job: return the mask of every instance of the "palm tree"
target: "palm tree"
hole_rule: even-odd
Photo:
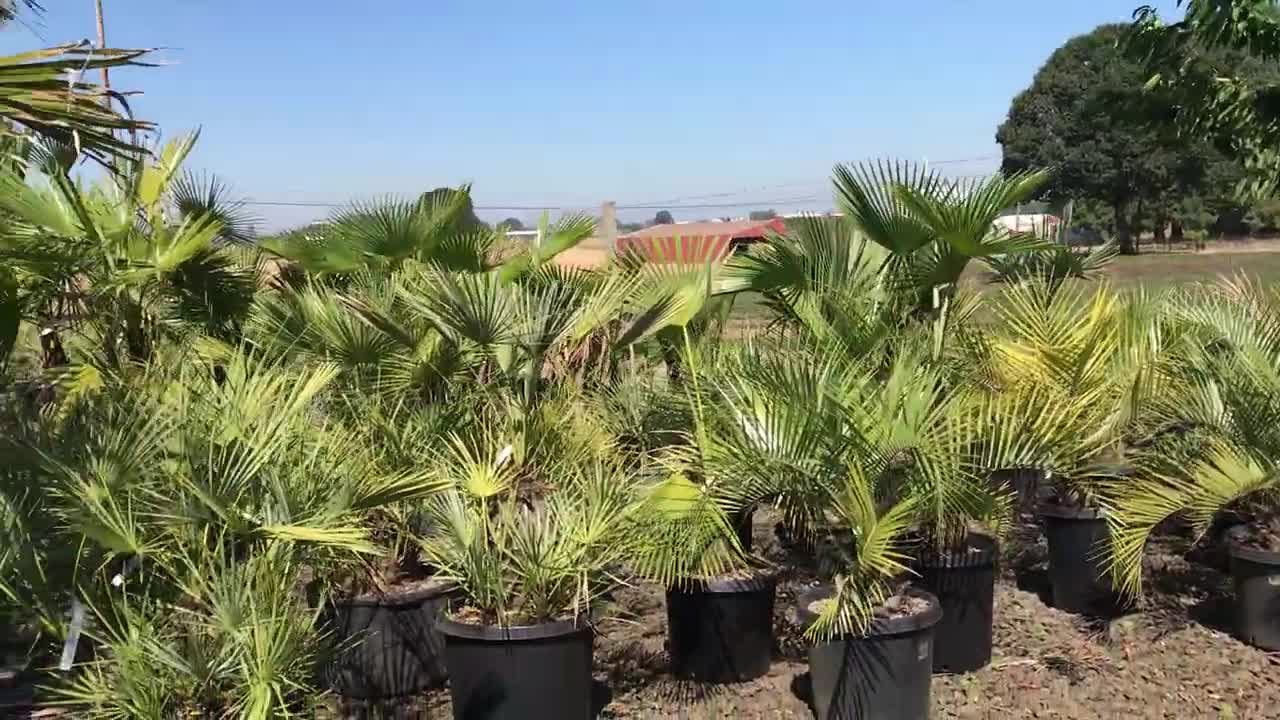
[[[445,488],[421,470],[388,472],[361,434],[321,413],[323,394],[338,372],[330,365],[296,369],[264,364],[251,354],[208,344],[193,358],[189,350],[164,345],[145,369],[105,377],[101,391],[64,406],[62,414],[29,421],[25,433],[5,437],[5,457],[15,459],[0,472],[0,522],[12,540],[0,558],[0,592],[49,638],[65,638],[67,600],[89,607],[97,616],[88,631],[92,640],[117,651],[79,670],[60,697],[90,715],[169,717],[180,708],[221,715],[244,703],[270,718],[310,695],[321,640],[313,606],[303,603],[297,590],[308,581],[319,591],[378,550],[365,525],[366,514],[380,508],[423,499]]]
[[[195,332],[234,340],[248,311],[257,284],[254,254],[233,248],[245,235],[250,218],[217,180],[182,174],[182,165],[199,136],[194,134],[167,143],[154,158],[135,159],[97,184],[87,186],[71,177],[68,156],[46,149],[30,177],[21,168],[0,169],[0,209],[6,216],[0,231],[0,257],[7,268],[6,318],[18,317],[56,335],[67,327],[90,343],[92,363],[113,368],[149,357],[159,337]],[[0,351],[7,355],[12,346],[0,345]]]
[[[147,66],[142,60],[150,51],[96,48],[86,41],[0,57],[0,136],[32,135],[72,145],[88,157],[104,165],[113,165],[117,159],[138,157],[147,153],[145,148],[126,138],[154,130],[154,124],[130,117],[126,96],[82,79],[86,72],[116,67]],[[124,116],[112,108],[108,101],[114,101],[126,109]],[[12,17],[12,8],[7,8],[7,17]]]
[[[1280,379],[1275,362],[1280,352],[1280,296],[1257,282],[1242,276],[1212,286],[1197,288],[1179,296],[1164,323],[1166,333],[1184,336],[1172,375],[1179,381],[1166,387],[1153,411],[1151,442],[1141,450],[1139,467],[1143,470],[1138,481],[1118,489],[1111,500],[1115,550],[1112,568],[1126,593],[1137,598],[1142,588],[1142,553],[1155,527],[1172,516],[1186,516],[1202,539],[1219,519],[1232,516],[1242,522],[1247,537],[1261,546],[1274,545],[1280,536],[1280,483],[1276,462],[1280,455],[1280,409]]]
[[[913,293],[920,308],[933,308],[939,304],[934,291],[955,286],[971,260],[1020,253],[1042,247],[1046,244],[1034,235],[1011,232],[994,224],[997,217],[1008,208],[1031,199],[1050,177],[1046,171],[1023,172],[1008,176],[996,175],[973,182],[949,180],[910,163],[879,163],[854,166],[839,165],[834,170],[837,206],[868,239],[886,249],[892,258],[886,268],[901,291]]]
[[[974,408],[984,437],[980,450],[981,464],[989,471],[1029,468],[1051,471],[1056,501],[1073,506],[1100,507],[1119,470],[1132,464],[1131,449],[1147,439],[1154,405],[1173,381],[1168,363],[1175,340],[1158,323],[1163,300],[1138,291],[1122,295],[1105,284],[1090,292],[1078,286],[1063,287],[1040,279],[1007,287],[996,309],[1000,328],[990,340],[990,373],[993,387]]]

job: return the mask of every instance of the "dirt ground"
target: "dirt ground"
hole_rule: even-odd
[[[1016,556],[1005,558],[996,597],[994,662],[980,672],[959,676],[934,676],[932,686],[934,720],[967,720],[1039,718],[1156,718],[1249,720],[1280,717],[1280,658],[1242,644],[1228,634],[1230,587],[1223,575],[1184,559],[1185,539],[1164,537],[1153,553],[1147,591],[1141,610],[1110,621],[1084,619],[1049,608],[1044,601],[1044,548],[1036,527],[1021,527],[1010,546],[1020,548]],[[603,624],[594,650],[602,718],[813,718],[804,700],[806,677],[805,645],[794,622],[794,599],[813,579],[794,570],[780,581],[775,616],[779,647],[769,675],[751,682],[721,686],[675,681],[667,672],[665,650],[665,610],[661,588],[645,586],[625,589],[616,596],[618,618]],[[777,559],[783,559],[771,529],[755,523],[756,546]],[[446,691],[429,697],[425,718],[450,718]]]

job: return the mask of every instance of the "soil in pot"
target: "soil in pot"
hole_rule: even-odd
[[[932,669],[933,629],[943,614],[939,603],[932,595],[917,592],[895,596],[862,636],[838,638],[812,646],[808,653],[813,706],[816,717],[822,720],[925,720],[929,717]],[[802,594],[798,601],[797,615],[801,626],[808,627],[820,613],[822,603],[830,597],[831,588],[824,587]]]
[[[669,648],[672,671],[677,677],[715,683],[743,682],[762,676],[769,670],[775,645],[773,630],[773,614],[776,591],[776,574],[769,570],[748,572],[740,575],[707,580],[690,581],[666,592]]]
[[[1044,524],[1049,556],[1048,569],[1052,606],[1063,611],[1085,615],[1105,617],[1117,615],[1125,609],[1120,597],[1114,589],[1108,566],[1109,531],[1105,517],[1099,510],[1045,502],[1038,510]]]
[[[1251,645],[1268,651],[1280,651],[1280,537],[1252,527],[1241,527],[1234,533],[1230,548],[1230,567],[1235,589],[1235,624],[1237,635]]]
[[[427,579],[397,586],[387,591],[335,600],[332,604],[331,625],[339,649],[326,671],[330,686],[342,696],[364,700],[375,700],[404,697],[443,684],[447,676],[442,653],[443,641],[436,629],[437,623],[454,589],[451,584],[437,579]]]
[[[991,660],[997,549],[996,541],[988,536],[970,532],[962,549],[938,551],[931,548],[920,553],[915,566],[919,576],[913,583],[936,597],[942,610],[942,618],[934,628],[933,671],[941,673],[961,673],[975,671],[987,665]]]
[[[583,619],[556,621],[534,625],[505,627],[461,622],[446,616],[441,619],[438,627],[445,640],[445,658],[448,671],[454,720],[525,720],[531,718],[552,718],[570,720],[585,720],[593,715],[592,678],[593,629]]]

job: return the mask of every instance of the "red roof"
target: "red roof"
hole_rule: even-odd
[[[772,233],[783,233],[786,227],[780,217],[763,221],[705,222],[657,225],[635,232],[620,236],[617,240],[616,250],[619,254],[639,252],[652,260],[662,260],[668,262],[703,262],[722,259],[732,253],[732,240],[762,238]]]

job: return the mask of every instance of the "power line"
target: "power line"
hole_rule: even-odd
[[[618,204],[617,209],[652,209],[656,210],[705,209],[757,206],[765,205],[815,201],[822,196],[816,193],[802,196],[728,203],[678,204]],[[273,201],[246,199],[240,204],[252,206],[336,208],[348,207],[350,203],[343,203],[312,201]],[[552,210],[585,210],[591,208],[578,206],[536,205],[474,205],[475,210],[520,210],[529,211]]]
[[[929,165],[939,165],[960,164],[974,162],[994,160],[1002,159],[1002,155],[988,155],[967,158],[949,159],[943,160],[929,161]]]
[[[748,207],[800,202],[818,201],[822,196],[818,193],[803,196],[718,203],[685,203],[690,200],[709,200],[719,198],[730,198],[754,192],[779,189],[825,185],[828,179],[769,185],[722,192],[679,196],[663,200],[653,200],[617,205],[617,209],[642,210],[687,210]],[[475,205],[475,210],[496,211],[588,210],[589,206],[553,204],[513,204],[509,205]],[[270,207],[305,207],[335,209],[351,206],[351,202],[294,201],[281,201],[246,199],[243,205]],[[961,164],[1001,159],[1000,154],[928,161],[930,166]],[[993,173],[951,176],[955,179],[987,177]]]
[[[754,188],[745,188],[741,190],[706,194],[681,196],[662,200],[656,200],[644,201],[638,204],[643,206],[673,203],[678,203],[689,200],[711,199],[725,197],[731,197],[756,192],[786,188],[816,186],[825,185],[829,180],[824,180],[789,183],[765,186]]]
[[[803,196],[747,201],[742,202],[711,204],[682,204],[678,205],[662,204],[654,204],[618,205],[617,209],[651,209],[660,210],[703,209],[749,207],[758,207],[770,205],[780,205],[788,203],[815,201],[823,197],[817,193]]]

